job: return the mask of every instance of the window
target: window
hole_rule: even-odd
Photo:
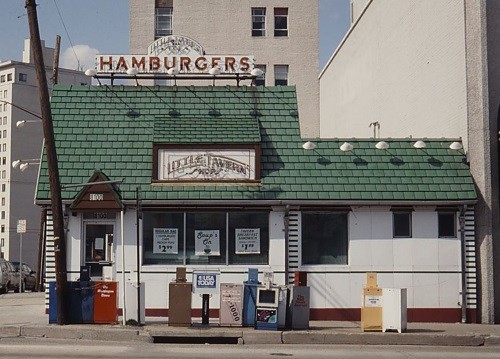
[[[6,152],[7,149],[6,144],[3,144],[2,147],[3,152]]]
[[[1,175],[2,179],[5,179],[6,177],[6,170],[2,170]]]
[[[5,219],[5,211],[1,211],[1,219]]]
[[[10,74],[7,74],[7,81],[12,81],[12,73],[8,73]]]
[[[287,86],[288,84],[288,65],[275,65],[275,86]]]
[[[456,238],[456,212],[438,212],[438,238]]]
[[[2,160],[2,165],[6,165],[6,157],[3,157]]]
[[[256,65],[255,67],[263,71],[263,75],[256,78],[255,81],[255,85],[258,86],[265,86],[265,81],[266,65]]]
[[[155,39],[166,36],[172,35],[173,31],[173,7],[157,7],[155,17]]]
[[[0,83],[2,83],[6,81],[6,76],[5,75],[1,75],[0,78]]]
[[[2,197],[1,200],[1,205],[4,206],[5,206],[5,197]]]
[[[4,98],[7,98],[8,96],[8,90],[4,90],[3,93]]]
[[[3,138],[7,138],[7,130],[3,130]]]
[[[190,264],[195,265],[268,264],[269,242],[269,211],[241,212],[160,212],[146,211],[143,216],[144,264]]]
[[[347,264],[348,244],[348,213],[330,212],[302,212],[302,265],[313,264]]]
[[[3,125],[6,125],[7,123],[7,116],[4,116],[3,119]]]
[[[277,37],[287,37],[288,35],[288,8],[275,8],[274,11],[274,36]]]
[[[1,233],[5,233],[5,225],[1,225],[0,230]]]
[[[7,185],[3,184],[1,186],[1,191],[4,192],[6,191],[6,186]]]
[[[19,73],[19,82],[27,82],[27,74],[23,73]]]
[[[252,8],[252,36],[255,37],[261,37],[266,36],[265,24],[266,16],[266,9],[264,8]]]
[[[393,211],[393,238],[412,238],[412,211]]]

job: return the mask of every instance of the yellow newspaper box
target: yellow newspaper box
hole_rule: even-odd
[[[377,286],[377,273],[367,273],[367,285],[363,288],[361,314],[361,327],[363,331],[382,331],[382,289]]]

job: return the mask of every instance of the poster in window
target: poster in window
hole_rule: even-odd
[[[260,254],[260,228],[249,228],[245,229],[235,229],[235,254]]]
[[[220,239],[219,230],[195,230],[195,255],[200,256],[220,256]]]
[[[95,238],[95,242],[94,249],[97,250],[103,250],[104,248],[104,238]]]
[[[153,253],[158,254],[178,254],[178,228],[153,228]]]

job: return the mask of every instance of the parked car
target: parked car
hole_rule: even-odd
[[[20,283],[20,274],[16,270],[13,264],[9,261],[2,258],[0,261],[0,294],[6,293],[11,290],[18,292]]]
[[[21,269],[22,277],[22,291],[24,292],[25,290],[36,291],[36,272],[31,269],[26,263],[22,263]],[[13,260],[12,264],[17,272],[19,273],[19,262]]]

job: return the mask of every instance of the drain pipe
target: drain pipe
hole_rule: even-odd
[[[461,253],[461,284],[462,288],[461,295],[461,323],[467,323],[467,291],[466,268],[466,252],[465,229],[465,214],[467,209],[467,205],[464,205],[460,211],[459,221],[460,227]]]
[[[285,247],[285,284],[288,285],[290,281],[289,278],[289,218],[290,206],[286,205],[285,209],[284,220],[284,225]]]

